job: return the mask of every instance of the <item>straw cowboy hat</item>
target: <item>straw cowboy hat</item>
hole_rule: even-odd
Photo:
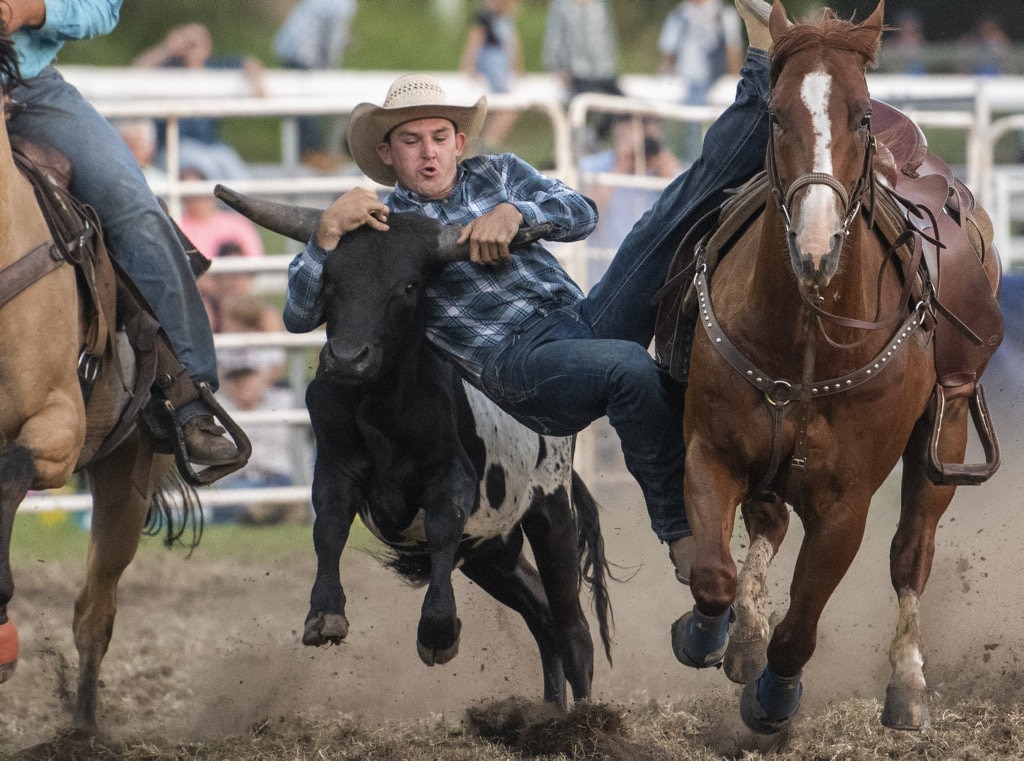
[[[443,118],[452,121],[458,130],[466,134],[466,146],[472,145],[482,129],[486,115],[486,97],[482,96],[471,106],[448,105],[446,93],[437,78],[424,74],[408,74],[398,78],[393,82],[381,107],[368,103],[360,103],[351,112],[348,131],[349,150],[358,167],[371,179],[384,185],[394,185],[397,179],[392,167],[383,162],[377,152],[377,147],[394,128],[403,123],[424,118]]]

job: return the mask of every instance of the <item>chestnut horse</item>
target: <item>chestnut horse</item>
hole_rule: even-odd
[[[113,304],[113,277],[97,282],[91,298],[80,295],[76,281],[81,273],[64,256],[91,261],[90,269],[103,269],[105,260],[90,257],[92,246],[75,244],[102,238],[93,222],[79,239],[54,241],[30,181],[18,169],[0,106],[0,400],[0,683],[12,677],[18,659],[18,634],[8,610],[14,591],[9,549],[16,510],[29,490],[62,487],[76,469],[86,470],[93,495],[92,525],[84,585],[76,600],[73,623],[74,640],[80,658],[74,721],[76,728],[91,734],[96,731],[96,707],[100,665],[110,642],[116,608],[116,587],[121,574],[135,554],[142,533],[148,528],[167,531],[168,542],[178,538],[183,528],[173,517],[193,518],[194,494],[176,476],[171,455],[155,454],[149,435],[133,423],[120,423],[136,405],[130,405],[135,370],[133,353],[121,333],[96,331],[98,300]],[[5,80],[17,76],[13,45],[4,30],[0,30],[0,69]],[[102,354],[91,355],[82,348],[103,346]],[[106,360],[117,356],[131,358],[116,365]],[[82,390],[87,384],[89,393],[88,412]],[[147,525],[151,505],[157,508]]]
[[[890,650],[892,672],[882,722],[890,727],[921,728],[929,722],[919,634],[919,601],[931,568],[936,527],[959,483],[977,483],[995,471],[999,459],[977,378],[1002,335],[997,298],[1000,265],[983,232],[988,219],[963,186],[949,177],[923,178],[930,161],[941,164],[924,146],[883,148],[872,129],[873,113],[891,118],[894,110],[870,100],[865,72],[875,58],[883,29],[883,1],[861,25],[840,19],[827,10],[817,23],[790,25],[778,0],[772,9],[771,131],[765,172],[737,196],[739,208],[760,179],[760,206],[726,233],[699,246],[693,284],[700,324],[693,339],[684,421],[686,446],[685,495],[697,546],[690,577],[696,607],[673,626],[673,647],[682,663],[700,668],[724,663],[729,677],[745,685],[739,706],[746,725],[763,734],[779,731],[798,712],[802,669],[814,653],[819,616],[859,549],[872,496],[902,458],[902,511],[891,549],[891,578],[899,600],[899,622]],[[980,338],[950,316],[929,257],[954,248],[944,217],[956,217],[971,245],[969,269],[983,281],[971,311],[990,317]],[[789,609],[769,637],[765,575],[788,527],[788,503],[802,520],[805,533],[791,583]],[[947,375],[937,370],[944,339],[962,328],[982,349],[970,372]],[[750,535],[749,553],[740,575],[729,549],[738,504]],[[920,180],[929,190],[939,183],[938,215],[901,197],[897,191]],[[969,434],[969,411],[985,439],[987,463],[962,466]],[[881,219],[895,216],[902,225],[897,235],[882,235]],[[711,275],[713,247],[722,255]],[[880,173],[883,164],[905,170]]]

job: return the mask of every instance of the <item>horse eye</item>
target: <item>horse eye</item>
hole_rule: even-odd
[[[871,114],[866,114],[862,117],[860,126],[863,128],[870,129],[871,125]]]
[[[770,121],[773,126],[780,126],[780,121],[775,111],[769,111],[768,115]]]

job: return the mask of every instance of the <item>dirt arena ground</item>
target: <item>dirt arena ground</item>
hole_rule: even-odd
[[[456,588],[464,628],[460,655],[448,665],[427,669],[418,659],[413,642],[422,591],[408,588],[364,553],[347,553],[342,563],[352,629],[344,646],[310,650],[299,643],[314,566],[313,550],[300,556],[243,565],[184,558],[181,552],[145,553],[122,580],[115,636],[104,666],[99,720],[116,736],[208,738],[243,732],[257,721],[349,714],[370,723],[404,719],[459,720],[468,706],[508,696],[538,696],[541,687],[535,647],[520,619],[457,575]],[[1017,373],[995,371],[988,384],[990,405],[1000,428],[1004,467],[987,485],[961,489],[941,526],[933,573],[922,607],[929,685],[935,693],[1007,703],[1020,700],[1024,652],[1024,530],[1021,513],[1024,497],[1021,384]],[[719,671],[695,672],[679,666],[670,652],[668,632],[672,621],[693,603],[687,592],[672,579],[666,552],[649,531],[637,489],[597,478],[592,485],[603,505],[603,524],[609,556],[624,582],[611,587],[616,622],[614,664],[596,663],[595,699],[615,702],[648,701],[681,706],[727,698],[721,732],[742,732],[734,703],[738,691]],[[850,697],[883,700],[888,674],[887,649],[896,619],[895,597],[888,580],[887,553],[895,518],[896,481],[892,478],[875,503],[862,549],[824,614],[817,652],[805,671],[804,715]],[[16,568],[17,597],[12,609],[21,630],[22,659],[14,678],[0,688],[0,755],[50,739],[68,720],[66,702],[77,668],[69,623],[83,563],[41,564]],[[788,578],[801,536],[797,520],[774,567],[774,608],[784,610]]]

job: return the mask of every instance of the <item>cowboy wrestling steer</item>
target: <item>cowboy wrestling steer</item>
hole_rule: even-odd
[[[427,665],[447,662],[457,654],[461,626],[450,575],[456,566],[491,595],[523,616],[541,651],[545,700],[566,705],[566,679],[576,700],[589,697],[593,670],[593,645],[579,599],[581,573],[590,583],[605,652],[609,655],[607,572],[595,501],[572,467],[573,439],[540,436],[523,427],[466,382],[425,342],[425,317],[420,298],[431,276],[449,261],[468,258],[468,247],[455,245],[460,230],[415,214],[390,214],[388,233],[364,227],[346,235],[324,264],[323,295],[327,340],[305,397],[317,444],[312,491],[315,519],[313,531],[318,567],[303,637],[304,645],[336,644],[347,636],[346,602],[338,564],[356,515],[394,552],[390,565],[406,576],[428,581],[417,633],[418,654]],[[218,196],[262,225],[300,240],[306,240],[319,219],[319,212],[245,198],[219,187]],[[523,536],[529,539],[539,573],[523,555]]]

